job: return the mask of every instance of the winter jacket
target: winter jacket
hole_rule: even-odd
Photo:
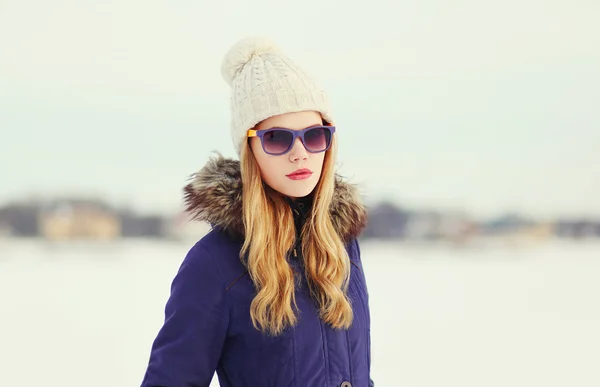
[[[346,245],[351,262],[351,276],[348,291],[355,315],[350,329],[334,329],[319,318],[317,305],[309,293],[302,267],[301,249],[295,248],[287,259],[302,280],[296,287],[296,300],[299,311],[297,325],[286,329],[280,336],[270,336],[254,328],[250,316],[250,304],[256,293],[248,272],[239,257],[243,236],[241,179],[238,161],[218,157],[210,160],[184,189],[187,209],[195,218],[208,222],[213,226],[211,231],[201,239],[189,250],[172,282],[170,296],[166,305],[164,323],[152,345],[149,361],[141,387],[208,387],[216,370],[221,387],[368,387],[373,385],[370,375],[371,352],[369,300],[357,237],[366,223],[365,210],[358,199],[354,188],[337,177],[334,197],[330,211],[332,221]],[[291,203],[297,228],[301,226],[309,210],[310,202],[299,201]]]

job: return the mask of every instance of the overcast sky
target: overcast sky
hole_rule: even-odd
[[[177,211],[186,177],[201,167],[213,149],[235,157],[229,134],[229,88],[220,75],[220,61],[231,44],[248,35],[269,36],[295,60],[319,79],[333,99],[338,128],[341,172],[362,186],[368,201],[390,198],[402,205],[466,210],[477,216],[489,216],[511,210],[542,216],[600,214],[600,2],[593,0],[557,1],[525,0],[445,2],[436,0],[345,2],[329,0],[294,2],[254,1],[56,0],[52,1],[0,0],[0,202],[37,195],[78,194],[101,196],[146,211]]]

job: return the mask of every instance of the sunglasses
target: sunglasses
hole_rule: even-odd
[[[270,155],[283,155],[291,150],[296,139],[300,138],[306,150],[311,153],[320,153],[328,150],[331,145],[332,136],[335,131],[335,126],[314,126],[301,130],[294,130],[283,128],[273,128],[261,130],[248,130],[247,137],[259,137],[263,148],[264,152]]]

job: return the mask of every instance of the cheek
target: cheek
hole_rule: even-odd
[[[269,184],[277,174],[277,163],[273,160],[273,156],[271,156],[265,153],[260,142],[260,139],[256,138],[252,138],[250,144],[256,161],[259,167],[261,174],[262,179]]]
[[[315,167],[318,168],[320,169],[318,170],[322,170],[323,164],[324,164],[325,152],[321,152],[323,153],[319,153],[315,159]]]

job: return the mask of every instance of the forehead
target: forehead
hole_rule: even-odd
[[[301,112],[289,113],[271,117],[259,123],[256,127],[257,130],[266,129],[274,127],[286,128],[290,129],[299,130],[312,126],[322,124],[322,119],[319,113],[312,111],[305,111]]]

